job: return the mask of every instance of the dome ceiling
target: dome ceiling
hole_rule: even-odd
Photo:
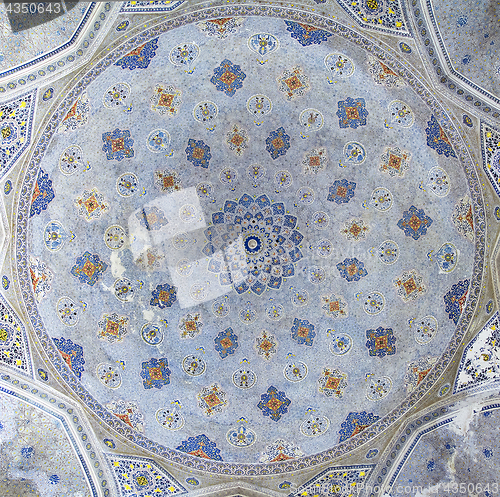
[[[30,306],[32,321],[46,330],[72,373],[97,403],[157,444],[204,458],[240,463],[275,462],[325,451],[383,419],[417,389],[453,339],[475,270],[472,174],[465,172],[449,136],[406,79],[352,42],[307,24],[270,18],[235,18],[184,25],[159,36],[148,36],[95,77],[84,77],[85,90],[60,113],[59,125],[43,155],[33,191],[27,237],[18,247],[27,256],[36,309]]]

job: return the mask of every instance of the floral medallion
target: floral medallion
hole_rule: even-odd
[[[274,421],[279,421],[284,414],[286,414],[291,403],[291,400],[287,398],[285,392],[280,391],[273,386],[270,386],[265,394],[261,394],[261,399],[257,406],[261,410],[263,415],[270,417]]]
[[[342,398],[344,394],[344,391],[347,386],[347,374],[342,372],[338,369],[334,368],[332,369],[328,368],[324,368],[318,380],[319,386],[319,392],[324,394],[326,397]]]
[[[217,384],[213,384],[209,387],[204,387],[201,391],[197,396],[198,401],[198,405],[203,411],[206,416],[211,416],[217,413],[222,412],[223,408],[227,407],[228,403],[226,399],[227,395]]]

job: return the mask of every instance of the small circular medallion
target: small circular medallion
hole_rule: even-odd
[[[73,145],[65,149],[59,160],[59,167],[62,173],[66,175],[70,175],[75,173],[79,170],[83,168],[83,151],[78,145]]]
[[[205,300],[207,296],[207,286],[204,284],[197,283],[199,284],[193,284],[190,290],[190,295],[193,300],[200,301]]]
[[[307,269],[307,275],[310,282],[314,284],[319,284],[324,281],[326,275],[325,271],[322,267],[318,266],[314,266]]]
[[[118,178],[116,187],[118,192],[120,196],[126,197],[130,197],[134,195],[137,191],[138,185],[138,179],[136,175],[132,173],[125,173]]]
[[[193,263],[186,259],[182,259],[178,261],[176,266],[176,270],[179,275],[184,277],[188,277],[193,273],[193,269],[194,265]]]
[[[147,323],[142,326],[141,331],[141,337],[147,344],[152,345],[156,345],[160,344],[163,340],[163,333],[161,329],[157,326],[152,323]]]
[[[296,194],[299,202],[303,204],[311,204],[314,202],[315,196],[314,192],[311,188],[307,187],[303,187],[299,189],[298,189]]]
[[[370,382],[366,390],[366,396],[369,400],[374,401],[380,400],[388,395],[392,388],[393,383],[390,377],[386,376],[381,377],[372,379],[370,377]]]
[[[280,304],[273,304],[273,305],[267,308],[266,311],[266,316],[269,320],[277,322],[283,318],[285,314],[285,310],[283,306]]]
[[[326,229],[329,225],[330,220],[328,215],[324,212],[322,211],[318,211],[313,214],[312,222],[315,229],[320,230]]]
[[[364,147],[361,143],[357,142],[349,142],[344,145],[343,153],[346,161],[350,164],[362,164],[366,159],[366,151]]]
[[[133,288],[130,280],[126,278],[120,278],[115,281],[114,286],[114,293],[117,299],[122,302],[130,302],[133,300],[135,292]]]
[[[187,233],[182,232],[174,235],[172,239],[172,244],[176,250],[181,250],[185,248],[189,245],[190,241],[190,239]]]
[[[353,60],[345,55],[338,52],[333,53],[329,54],[325,57],[324,62],[326,69],[331,73],[333,77],[341,78],[343,79],[352,76],[355,70],[355,66]]]
[[[182,222],[189,223],[196,221],[198,217],[198,213],[197,210],[195,206],[191,204],[184,204],[179,210],[179,216]]]
[[[304,110],[300,113],[299,120],[300,124],[304,131],[308,132],[312,132],[317,131],[323,127],[324,121],[323,114],[317,109],[310,108]]]
[[[351,349],[353,345],[353,340],[349,335],[344,333],[339,333],[341,334],[334,335],[333,339],[329,347],[332,354],[337,356],[341,356],[347,354]],[[331,332],[334,330],[327,330]]]
[[[156,411],[156,419],[159,424],[165,429],[173,431],[181,429],[184,424],[184,418],[178,413],[176,409],[163,408]]]
[[[200,376],[205,372],[206,368],[206,363],[201,357],[193,355],[188,355],[183,359],[182,366],[184,372],[190,376]]]
[[[216,104],[212,102],[208,101],[204,101],[199,103],[194,107],[193,112],[194,119],[198,122],[205,124],[208,124],[215,120],[218,114],[218,109]]]
[[[120,387],[122,380],[120,373],[116,369],[113,365],[107,364],[99,364],[97,367],[97,375],[102,384],[109,388],[114,389]]]
[[[379,246],[378,253],[379,258],[382,263],[389,265],[394,264],[397,260],[399,256],[399,248],[396,242],[390,240],[386,240]]]
[[[329,419],[324,416],[312,416],[300,425],[300,430],[302,434],[308,437],[314,437],[319,436],[323,434],[328,430],[330,423]]]
[[[298,307],[302,307],[308,305],[309,301],[309,295],[307,291],[306,290],[298,289],[297,290],[293,289],[292,290],[292,294],[291,298],[292,304]]]
[[[235,371],[232,376],[232,380],[235,386],[242,389],[246,389],[250,388],[254,386],[256,382],[256,375],[253,371],[245,369],[240,369]]]
[[[247,110],[252,116],[257,117],[265,115],[270,113],[272,109],[272,102],[267,96],[263,95],[253,95],[248,99],[247,104]]]
[[[417,320],[412,322],[411,326],[414,330],[414,337],[416,342],[422,345],[430,342],[434,337],[437,331],[438,327],[438,321],[434,316],[430,315]]]
[[[253,444],[256,440],[256,436],[254,432],[248,428],[244,426],[239,426],[238,428],[234,428],[228,431],[226,436],[229,443],[236,447],[247,447]]]
[[[227,300],[228,299],[222,299],[220,300],[216,300],[212,305],[212,311],[215,316],[219,318],[223,318],[227,316],[229,314],[230,310],[230,306]]]
[[[120,249],[124,246],[126,239],[126,235],[125,231],[120,225],[114,225],[107,228],[104,234],[104,240],[107,247],[112,250],[116,250]]]
[[[329,239],[324,239],[319,242],[316,246],[316,251],[319,256],[323,258],[326,258],[331,256],[333,252],[334,248],[332,243]]]
[[[385,188],[381,187],[375,189],[372,193],[370,201],[370,205],[371,205],[376,209],[383,212],[388,211],[392,206],[393,202],[393,198],[391,192]]]
[[[283,374],[288,381],[296,383],[301,381],[306,378],[308,371],[307,365],[300,361],[295,361],[287,364],[284,369]]]
[[[166,153],[169,151],[169,147],[171,139],[170,135],[168,131],[164,129],[156,129],[149,134],[147,138],[147,147],[151,152],[156,153]]]
[[[385,305],[385,299],[382,293],[374,291],[367,295],[364,302],[363,307],[365,312],[370,315],[375,315],[381,312]]]

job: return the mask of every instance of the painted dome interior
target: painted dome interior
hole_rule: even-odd
[[[117,64],[108,68],[87,87],[88,125],[55,135],[39,167],[51,178],[56,197],[30,224],[31,256],[44,261],[54,274],[50,292],[37,304],[42,319],[52,338],[71,340],[92,352],[81,374],[81,382],[103,405],[128,399],[138,402],[146,435],[173,448],[201,431],[219,444],[224,460],[257,462],[274,438],[289,438],[295,425],[294,440],[305,455],[324,451],[337,441],[342,423],[351,412],[367,412],[376,419],[389,413],[414,387],[404,375],[407,364],[427,356],[439,357],[457,326],[447,313],[443,298],[457,280],[471,279],[474,244],[458,231],[452,219],[456,204],[468,194],[467,181],[454,152],[441,156],[427,144],[431,115],[404,80],[392,89],[374,82],[373,73],[382,66],[349,42],[325,35],[321,44],[307,43],[319,30],[308,34],[299,23],[247,18],[222,40],[188,24],[149,42],[156,52],[147,69],[131,71]],[[234,430],[250,434],[251,448],[231,443]],[[277,409],[268,408],[270,389],[277,390]],[[165,431],[167,411],[180,417]]]
[[[12,35],[6,11],[2,13],[5,34],[0,60],[0,133],[1,214],[0,378],[0,493],[55,496],[112,495],[329,496],[407,494],[405,484],[422,481],[428,486],[464,480],[467,450],[477,452],[477,471],[468,476],[479,496],[480,473],[491,475],[497,458],[493,432],[499,374],[497,236],[500,215],[500,108],[495,16],[479,2],[457,8],[412,0],[313,1],[300,5],[196,3],[159,0],[66,4],[67,15]],[[477,48],[466,63],[462,47],[473,43]],[[477,29],[474,8],[486,24]],[[456,456],[460,470],[449,470]]]

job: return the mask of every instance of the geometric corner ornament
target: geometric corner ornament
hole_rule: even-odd
[[[354,465],[350,466],[329,467],[299,487],[287,497],[312,496],[324,497],[322,496],[346,497],[354,495],[359,495],[365,486],[365,482],[369,477],[375,466],[376,465]]]
[[[187,490],[170,474],[152,459],[106,453],[103,453],[113,476],[120,497],[129,497],[170,496],[187,494]]]
[[[483,163],[483,168],[493,187],[497,195],[500,196],[500,132],[482,122],[481,123],[481,148]]]
[[[469,343],[464,349],[457,372],[453,392],[453,394],[472,389],[486,390],[494,388],[498,388],[498,380],[500,380],[500,315],[497,311]]]
[[[398,36],[412,37],[405,23],[405,18],[400,0],[387,1],[385,0],[356,0],[351,2],[346,0],[337,0],[337,3],[362,27],[392,34]],[[314,0],[318,4],[327,2],[325,0]]]
[[[25,328],[17,315],[1,294],[0,297],[0,363],[14,369],[19,372],[33,376],[32,366],[28,342]]]
[[[31,143],[32,127],[36,101],[36,89],[0,105],[0,179],[5,175]]]

